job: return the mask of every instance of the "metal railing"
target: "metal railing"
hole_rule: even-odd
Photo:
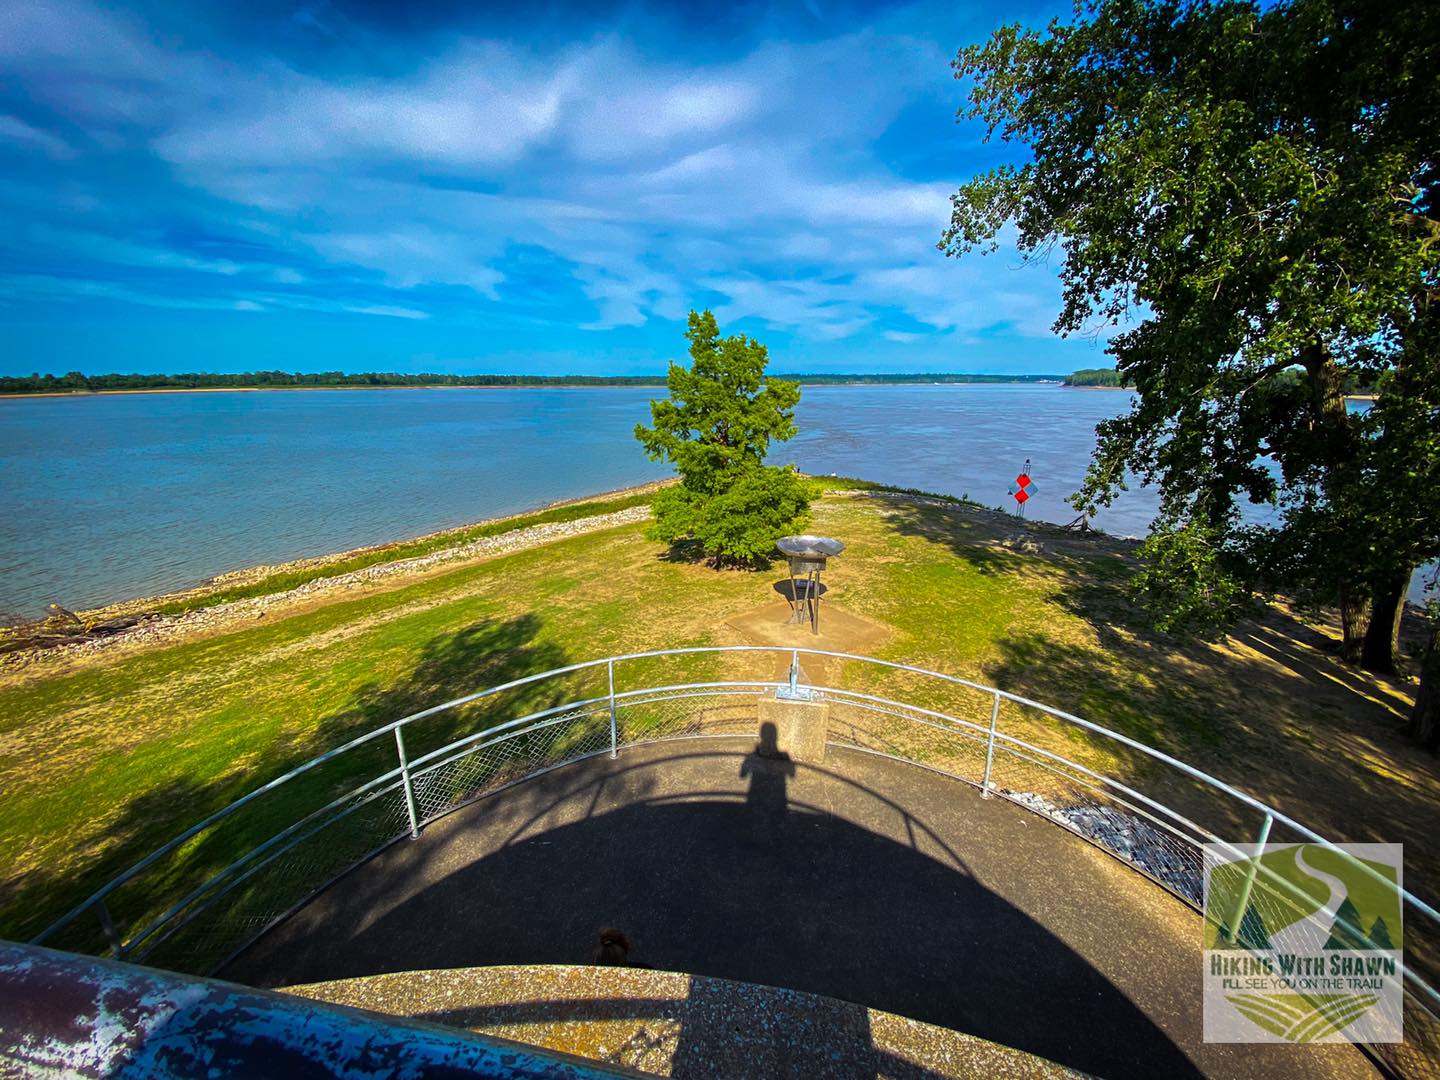
[[[575,761],[665,739],[754,734],[758,697],[776,691],[829,703],[829,742],[926,766],[1018,804],[1086,838],[1197,909],[1201,908],[1202,844],[1223,843],[1248,858],[1266,841],[1303,840],[1334,849],[1331,841],[1258,799],[1136,739],[1048,705],[966,679],[890,661],[822,650],[768,646],[729,646],[657,650],[588,661],[518,678],[393,720],[305,761],[217,811],[137,862],[42,931],[33,942],[208,974],[341,875],[393,841],[419,836],[426,825],[477,799]],[[1440,993],[1440,912],[1405,890],[1406,1026],[1430,1075],[1440,1059]],[[1284,906],[1289,885],[1256,880],[1253,871],[1230,927],[1238,926],[1247,904]],[[802,679],[802,659],[831,671],[820,681]],[[773,678],[753,678],[755,663],[769,653]]]

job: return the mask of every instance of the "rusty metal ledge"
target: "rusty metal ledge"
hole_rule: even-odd
[[[113,1078],[274,1077],[292,1076],[412,1080],[457,1080],[464,1078],[585,1080],[646,1075],[620,1065],[598,1063],[436,1024],[407,1020],[231,984],[0,941],[0,1076]]]

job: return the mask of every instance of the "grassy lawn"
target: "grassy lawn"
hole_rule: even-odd
[[[318,752],[416,709],[532,672],[619,652],[743,641],[727,621],[777,599],[771,587],[783,572],[719,572],[671,559],[635,525],[579,536],[322,604],[217,636],[107,660],[103,652],[67,673],[13,680],[0,691],[0,937],[25,938],[128,864],[208,813]],[[1434,827],[1440,816],[1436,760],[1408,746],[1400,732],[1410,689],[1345,670],[1327,650],[1329,628],[1306,624],[1277,608],[1221,644],[1180,643],[1152,635],[1128,609],[1119,585],[1130,571],[1123,548],[1103,539],[1039,531],[1040,553],[1022,554],[999,542],[1018,529],[1014,520],[991,512],[849,490],[832,492],[814,506],[812,528],[844,539],[849,547],[830,575],[833,602],[887,631],[875,654],[1001,686],[1108,725],[1208,769],[1337,839],[1406,842],[1406,884],[1433,901],[1440,882]],[[1183,807],[1192,797],[1133,753],[1013,709],[1005,728],[1111,772]],[[959,701],[910,677],[850,666],[838,675],[845,685],[959,711]],[[517,694],[417,730],[414,753],[536,702]],[[393,744],[376,744],[345,766],[357,777],[393,755]],[[332,775],[295,798],[319,799],[339,780]],[[711,657],[684,669],[690,678],[719,673]],[[1256,822],[1205,822],[1249,835]],[[594,691],[594,676],[581,676],[566,689]],[[628,504],[585,504],[593,514]]]

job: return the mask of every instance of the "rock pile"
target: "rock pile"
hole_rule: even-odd
[[[1069,828],[1147,873],[1196,906],[1202,903],[1203,883],[1200,847],[1155,826],[1136,815],[1091,802],[1076,802],[1062,807],[1041,794],[1001,789],[1000,794]]]

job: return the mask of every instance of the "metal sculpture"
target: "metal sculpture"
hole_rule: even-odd
[[[789,565],[790,583],[789,598],[791,609],[789,622],[799,624],[809,621],[813,635],[819,633],[819,607],[822,590],[820,578],[829,558],[839,555],[844,549],[844,544],[836,539],[809,535],[783,537],[777,543],[777,547],[786,557]]]

